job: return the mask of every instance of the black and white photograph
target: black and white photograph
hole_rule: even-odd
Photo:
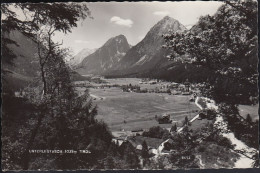
[[[1,161],[2,171],[55,170],[127,170],[232,169],[259,168],[259,110],[258,71],[258,2],[254,0],[240,0],[238,1],[179,1],[91,2],[28,2],[24,3],[4,1],[1,5],[1,123],[2,157]]]

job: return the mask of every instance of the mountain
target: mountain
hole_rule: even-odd
[[[136,74],[143,73],[155,68],[161,68],[172,63],[167,60],[168,50],[162,48],[164,41],[162,35],[168,33],[169,31],[176,32],[182,32],[186,29],[184,25],[180,24],[180,22],[168,16],[166,16],[151,28],[144,38],[141,42],[134,46],[130,46],[127,42],[126,38],[122,35],[109,39],[102,47],[92,54],[86,57],[78,67],[77,70],[80,74],[99,74],[107,76],[115,75],[119,75]]]
[[[121,60],[125,55],[128,50],[130,49],[130,45],[129,45],[125,36],[124,35],[120,35],[109,39],[104,45],[95,51],[95,52],[88,56],[77,66],[76,71],[80,73],[81,74],[103,74],[108,71],[114,69],[114,68]]]
[[[40,76],[40,70],[39,61],[36,55],[37,53],[37,44],[32,38],[28,37],[20,32],[15,30],[10,32],[10,34],[4,33],[3,32],[2,39],[7,38],[12,40],[16,42],[16,44],[8,44],[7,46],[16,57],[12,60],[13,64],[8,63],[8,59],[12,57],[1,57],[1,68],[3,87],[4,92],[12,92],[18,90],[27,86],[32,83],[32,81]],[[75,79],[79,79],[83,80],[84,77],[75,72],[70,70],[72,80]]]
[[[109,75],[119,74],[123,75],[128,74],[135,74],[142,73],[149,70],[157,68],[161,68],[170,64],[166,57],[170,52],[166,49],[162,48],[163,44],[165,43],[162,35],[170,32],[168,31],[177,32],[183,32],[187,28],[178,21],[168,16],[166,16],[151,28],[149,32],[146,35],[143,40],[136,45],[131,48],[117,65],[113,71],[108,72]]]
[[[76,66],[81,63],[84,58],[93,53],[98,49],[92,49],[86,48],[84,49],[83,49],[70,60],[69,59],[68,63],[72,68]]]
[[[6,33],[3,33],[3,38],[7,38],[16,42],[16,44],[8,44],[7,46],[12,52],[16,57],[12,60],[13,64],[7,63],[9,58],[11,57],[2,57],[1,61],[2,63],[2,72],[4,71],[6,72],[3,78],[3,82],[5,82],[5,85],[3,85],[3,89],[11,89],[11,88],[15,90],[19,89],[19,88],[27,86],[30,82],[32,82],[34,78],[38,76],[39,68],[38,60],[36,56],[34,55],[37,51],[37,44],[30,38],[26,36],[20,32],[15,30],[16,31],[11,31],[10,34]]]
[[[175,54],[175,59],[179,59],[176,61],[168,61],[165,57],[164,55],[168,55],[170,52],[166,49],[166,53],[162,50],[165,53],[162,56],[161,61],[158,61],[156,66],[153,68],[146,70],[141,71],[141,70],[137,73],[130,73],[125,75],[125,74],[121,75],[124,77],[141,77],[154,78],[172,81],[180,83],[186,81],[187,79],[191,82],[202,82],[209,79],[213,79],[213,81],[215,77],[213,73],[207,68],[206,67],[202,68],[200,66],[193,64],[189,64],[178,61],[179,60],[181,59],[185,61],[186,58],[189,58],[189,55],[182,55],[182,56]],[[202,30],[199,25],[198,22],[197,24],[193,25],[190,30],[193,33],[198,33],[202,32]],[[184,30],[180,29],[178,30],[174,30],[178,32]],[[114,77],[114,75],[111,76]]]

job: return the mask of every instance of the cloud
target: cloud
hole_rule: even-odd
[[[81,40],[76,40],[73,42],[83,44],[89,44],[90,42],[89,41]]]
[[[166,16],[170,14],[170,12],[168,11],[156,11],[152,14],[159,16]]]
[[[133,23],[134,22],[130,19],[123,19],[117,16],[113,16],[110,20],[110,22],[112,22],[113,23],[121,26],[132,27]]]

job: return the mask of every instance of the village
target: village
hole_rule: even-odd
[[[151,157],[156,158],[161,155],[167,155],[175,151],[166,146],[172,145],[173,140],[172,139],[168,136],[173,136],[177,134],[178,133],[182,133],[183,128],[187,126],[191,126],[192,122],[193,122],[197,119],[198,120],[196,121],[205,119],[206,121],[211,122],[214,112],[207,114],[207,113],[206,109],[204,109],[194,117],[186,122],[184,121],[182,127],[178,127],[172,123],[172,120],[170,119],[170,115],[166,114],[164,114],[159,118],[158,119],[158,123],[167,124],[173,124],[171,128],[162,128],[158,126],[150,128],[151,129],[142,129],[130,131],[124,131],[112,132],[112,133],[114,137],[112,140],[118,146],[123,148],[126,143],[132,145],[136,150],[139,154],[142,150],[142,145],[144,141],[146,142],[148,147],[149,153]],[[164,131],[164,135],[170,138],[166,138],[162,135],[161,138],[155,138],[144,136],[144,134],[148,132],[148,133],[154,128],[156,128],[162,131]],[[158,130],[154,132],[155,133],[159,132],[158,131]],[[199,104],[198,107],[202,108]]]
[[[214,111],[208,111],[205,106],[205,104],[203,108],[203,101],[197,96],[200,94],[197,85],[189,83],[188,80],[181,84],[173,82],[168,82],[160,80],[148,79],[144,79],[132,80],[128,79],[129,84],[119,82],[114,79],[104,80],[104,78],[95,76],[90,79],[95,80],[103,80],[105,81],[93,84],[93,82],[81,82],[75,83],[76,87],[85,87],[90,89],[93,88],[101,90],[105,90],[110,89],[114,87],[119,88],[126,93],[153,93],[169,95],[182,97],[183,96],[188,98],[187,102],[193,103],[197,106],[198,110],[186,110],[182,112],[184,113],[193,112],[193,116],[188,118],[187,116],[182,118],[181,121],[176,121],[174,115],[169,112],[163,113],[152,118],[157,122],[159,126],[155,126],[148,128],[135,128],[131,130],[124,129],[123,127],[119,130],[112,131],[113,138],[112,141],[121,148],[123,148],[127,145],[131,145],[139,154],[142,150],[142,145],[144,141],[147,143],[149,154],[152,158],[156,158],[161,155],[167,155],[175,151],[167,147],[174,141],[170,138],[178,133],[182,133],[183,128],[187,126],[194,130],[200,127],[201,124],[197,122],[201,121],[204,126],[207,123],[212,123],[214,116]],[[164,132],[158,138],[148,136],[152,129],[157,129],[154,133],[160,131]],[[104,97],[98,97],[92,94],[91,95],[94,100],[98,99],[100,100],[107,99]],[[123,124],[129,123],[129,121],[123,120],[125,121],[119,124]],[[160,127],[159,125],[165,125],[165,124],[169,126],[165,127]],[[191,125],[196,120],[193,126]],[[119,80],[122,81],[123,79]]]
[[[113,136],[112,141],[119,149],[123,151],[129,146],[135,150],[142,164],[143,162],[141,155],[144,149],[144,142],[147,147],[148,159],[157,161],[163,156],[179,153],[173,146],[177,144],[174,138],[188,131],[199,133],[199,137],[193,142],[200,143],[211,135],[209,131],[201,130],[212,126],[216,126],[217,116],[216,108],[214,101],[204,97],[202,97],[199,88],[204,84],[191,84],[187,79],[184,83],[166,82],[168,81],[150,79],[128,78],[107,79],[99,76],[93,76],[88,80],[74,82],[74,86],[80,96],[84,90],[88,89],[93,102],[99,104],[99,114],[97,118],[107,123]],[[151,107],[142,107],[141,111],[146,111],[146,114],[142,115],[138,111],[135,116],[134,109],[138,110],[135,104],[131,105],[127,100],[123,103],[120,97],[132,99],[138,104],[139,101],[143,101],[150,96],[152,97],[147,100],[149,102],[160,97],[165,101],[169,101],[165,104],[159,100],[157,104],[152,105],[161,111],[150,111]],[[18,91],[14,93],[16,97],[23,97],[26,93],[23,91]],[[118,112],[123,105],[125,116]],[[249,163],[253,162],[249,158],[241,157]],[[238,139],[228,137],[234,144]],[[126,106],[128,103],[130,112],[125,112]],[[182,157],[182,159],[191,159],[189,155]],[[240,116],[242,121],[245,121],[245,115]],[[102,116],[103,112],[109,113],[109,115]],[[199,154],[196,159],[202,162]],[[178,104],[182,105],[180,110]],[[116,113],[112,108],[116,108]],[[110,118],[110,114],[115,116]],[[246,149],[247,146],[242,146]],[[147,113],[148,108],[149,112]]]

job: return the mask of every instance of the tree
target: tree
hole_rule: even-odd
[[[114,157],[108,156],[105,161],[105,166],[104,164],[105,169],[114,169],[115,168],[115,164],[113,158]]]
[[[228,128],[233,131],[236,137],[242,140],[245,136],[244,142],[250,144],[247,136],[254,136],[254,133],[247,134],[247,128],[241,121],[238,110],[237,105],[242,103],[245,104],[251,104],[250,97],[258,98],[257,82],[258,76],[257,66],[258,62],[257,53],[257,2],[252,0],[246,1],[235,1],[237,2],[226,1],[213,16],[206,16],[200,17],[198,24],[194,26],[189,30],[182,33],[171,33],[164,35],[166,43],[165,47],[174,51],[174,53],[169,56],[169,59],[175,59],[181,55],[184,55],[188,57],[185,62],[199,67],[203,67],[209,69],[209,72],[213,77],[204,82],[201,88],[203,95],[214,99],[219,106],[219,112],[228,123]]]
[[[142,148],[141,155],[143,159],[143,166],[146,166],[148,164],[149,158],[148,160],[149,156],[149,152],[147,144],[145,140],[144,140],[142,144]]]
[[[169,131],[160,127],[161,126],[153,126],[155,127],[151,127],[147,132],[146,130],[143,134],[143,136],[154,138],[158,138],[162,139],[163,137],[168,138],[170,135]]]
[[[14,4],[6,3],[1,5],[1,10],[3,15],[2,22],[2,26],[3,36],[10,33],[11,31],[16,30],[38,42],[38,54],[40,59],[41,71],[42,78],[45,94],[47,89],[46,84],[44,71],[44,67],[47,60],[51,57],[54,49],[60,45],[53,42],[51,38],[55,31],[61,31],[65,33],[70,32],[72,28],[77,26],[77,21],[85,18],[91,14],[86,4],[80,3],[44,3],[40,4],[28,3],[18,3]],[[16,57],[8,46],[8,45],[12,44],[16,44],[16,42],[7,38],[8,37],[1,37],[5,40],[1,47],[3,51],[2,57],[3,61],[13,65],[13,61]],[[23,13],[19,15],[15,11],[22,11]],[[44,51],[44,57],[42,54]]]
[[[128,169],[138,169],[139,167],[139,160],[135,151],[134,147],[129,143],[128,142],[124,151],[124,160],[127,164]]]
[[[171,132],[176,132],[177,130],[177,126],[175,122],[175,125],[171,127],[170,133]]]
[[[198,24],[191,29],[183,33],[172,33],[164,35],[166,43],[165,47],[167,47],[174,50],[174,52],[180,55],[188,55],[189,57],[188,62],[196,65],[205,67],[214,72],[215,78],[207,82],[212,86],[207,89],[207,94],[213,98],[217,102],[225,102],[231,104],[235,104],[240,103],[240,100],[249,100],[250,95],[255,97],[258,95],[257,86],[257,6],[257,1],[241,1],[231,2],[227,1],[224,5],[220,7],[214,16],[205,16],[200,18]],[[175,56],[171,54],[171,58],[175,58]]]
[[[190,124],[189,123],[188,117],[186,115],[183,123],[183,126]]]
[[[149,157],[148,148],[146,141],[144,140],[142,144],[142,153],[141,154],[144,159],[145,159]]]
[[[111,135],[105,124],[96,120],[95,116],[97,112],[96,108],[89,99],[88,89],[84,94],[80,96],[75,92],[70,79],[70,70],[65,64],[64,59],[67,55],[67,50],[59,48],[59,44],[52,41],[53,34],[57,31],[61,31],[65,33],[70,32],[72,27],[76,27],[78,20],[86,18],[89,13],[87,6],[83,4],[71,3],[58,3],[30,4],[26,4],[14,4],[14,8],[17,8],[24,12],[25,17],[23,21],[13,12],[11,4],[1,4],[1,8],[5,16],[2,21],[4,32],[8,32],[13,29],[15,29],[29,36],[38,43],[38,54],[41,71],[41,79],[43,87],[44,95],[40,95],[41,84],[37,83],[36,87],[27,87],[24,102],[33,105],[36,110],[30,110],[24,106],[25,111],[21,111],[20,115],[26,123],[17,123],[19,131],[23,130],[23,135],[17,136],[16,141],[12,141],[13,133],[6,133],[5,141],[5,145],[16,146],[12,144],[17,143],[22,146],[19,155],[15,161],[18,165],[9,165],[10,161],[3,166],[12,169],[19,167],[19,169],[28,169],[30,165],[37,165],[42,169],[44,164],[40,165],[37,163],[39,159],[29,154],[29,149],[42,148],[57,148],[62,149],[75,148],[76,143],[77,149],[88,146],[94,146],[93,151],[96,155],[91,154],[87,155],[78,155],[59,157],[53,155],[48,158],[55,162],[58,169],[75,169],[79,167],[89,168],[95,164],[97,159],[105,152],[111,141]],[[8,123],[10,124],[9,116],[13,117],[15,112],[5,109],[3,114],[5,127],[8,129]],[[11,50],[8,46],[4,45],[5,53],[4,58],[11,62],[10,55]],[[5,147],[4,153],[11,152],[15,152],[15,150],[9,150]],[[16,44],[8,40],[6,44]],[[17,98],[13,98],[13,101],[17,101]],[[81,164],[84,159],[84,165]],[[19,103],[19,106],[23,104]]]
[[[247,122],[250,124],[252,123],[252,119],[250,115],[251,114],[247,114],[246,121]]]

